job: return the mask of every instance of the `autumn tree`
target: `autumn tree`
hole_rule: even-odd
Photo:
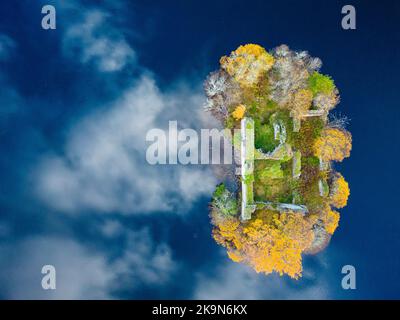
[[[340,173],[336,173],[333,178],[332,180],[332,184],[330,190],[330,197],[331,205],[332,205],[337,208],[342,208],[346,206],[347,205],[347,201],[350,193],[349,185],[348,184]]]
[[[316,108],[323,111],[328,112],[331,110],[339,103],[340,99],[337,88],[333,90],[333,91],[327,94],[325,93],[320,93],[316,94],[313,100],[313,103]]]
[[[213,72],[209,75],[204,83],[204,90],[207,97],[212,97],[219,94],[225,94],[225,93],[230,86],[231,85],[230,81],[229,76],[227,73],[219,71],[215,71],[217,72]]]
[[[233,118],[237,120],[241,120],[244,116],[246,109],[247,108],[243,105],[241,104],[237,106],[232,113]]]
[[[311,106],[313,98],[313,95],[310,89],[301,89],[294,93],[292,104],[291,102],[292,115],[299,117],[303,114],[307,112]]]
[[[314,148],[315,155],[319,157],[324,161],[341,161],[345,158],[350,156],[350,152],[352,147],[352,141],[351,134],[347,131],[342,129],[336,128],[331,128],[329,127],[324,129],[320,137],[315,141]]]
[[[270,95],[271,100],[272,100],[282,107],[287,107],[292,102],[294,94],[299,90],[308,88],[308,80],[311,74],[318,70],[321,66],[321,60],[318,58],[312,58],[306,51],[298,52],[290,50],[288,46],[282,45],[273,50],[272,53],[275,59],[275,62],[272,69],[269,73]]]
[[[323,222],[325,230],[330,234],[333,234],[337,228],[339,223],[340,215],[338,212],[331,209],[328,205],[322,212],[320,216]]]
[[[223,70],[216,71],[218,72],[213,72],[209,75],[204,83],[204,88],[207,98],[205,106],[206,110],[211,112],[214,117],[223,123],[227,119],[229,115],[229,107],[236,104],[237,105],[240,100],[241,93],[239,89],[239,85],[237,83],[228,73]]]
[[[258,81],[261,75],[271,69],[275,59],[261,46],[254,44],[245,44],[247,45],[240,46],[228,56],[223,56],[220,60],[221,68],[225,70],[230,75],[241,85],[244,87],[249,87],[255,85]]]
[[[231,217],[222,220],[220,219],[213,232],[214,239],[220,244],[227,248],[228,255],[233,261],[246,263],[252,267],[258,272],[262,272],[268,274],[275,271],[281,274],[287,274],[291,277],[296,279],[300,276],[302,271],[301,256],[302,252],[312,245],[313,238],[313,234],[312,230],[313,220],[300,214],[291,212],[284,213],[280,213],[264,210],[256,212],[255,217],[245,224],[241,224],[239,220]]]

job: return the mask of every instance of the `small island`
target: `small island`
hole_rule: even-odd
[[[332,78],[319,72],[322,64],[320,59],[312,57],[305,51],[297,52],[291,50],[284,44],[268,52],[260,45],[248,44],[239,47],[229,55],[221,58],[219,70],[210,74],[205,83],[207,102],[206,109],[227,129],[240,131],[240,138],[234,138],[232,143],[240,158],[240,168],[236,180],[237,188],[229,189],[225,183],[218,184],[209,208],[215,241],[226,248],[228,256],[234,261],[248,264],[258,272],[286,274],[296,279],[302,275],[302,254],[316,254],[327,246],[338,225],[340,215],[335,209],[346,207],[350,187],[342,175],[334,170],[332,163],[349,157],[352,146],[351,134],[345,129],[347,118],[334,116],[329,113],[340,102],[339,93]]]

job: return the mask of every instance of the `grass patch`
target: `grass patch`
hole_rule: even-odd
[[[255,122],[255,148],[260,149],[261,149],[266,152],[268,152],[272,151],[279,145],[279,141],[275,140],[274,137],[274,131],[273,127],[267,124],[261,124],[261,122],[259,119],[255,119],[254,124]]]
[[[283,162],[271,160],[260,160],[255,162],[254,183],[254,195],[256,201],[291,202],[292,200],[292,193],[291,176],[286,175],[284,169],[289,166],[290,161]]]

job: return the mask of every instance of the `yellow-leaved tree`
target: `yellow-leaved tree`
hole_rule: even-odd
[[[271,69],[274,63],[274,58],[261,46],[254,44],[246,44],[239,47],[228,56],[223,56],[220,60],[221,67],[241,85],[245,87],[249,87],[255,85],[258,81],[261,75]]]
[[[338,226],[339,218],[340,220],[340,215],[338,212],[331,209],[329,205],[323,211],[321,215],[322,220],[326,231],[330,234],[333,234]]]
[[[291,277],[296,279],[301,276],[302,268],[302,259],[301,255],[304,250],[311,246],[314,238],[314,234],[312,230],[313,220],[298,213],[289,212],[287,213],[279,213],[266,210],[256,211],[254,218],[245,223],[240,223],[238,219],[234,217],[230,217],[223,219],[214,219],[216,226],[213,231],[213,236],[216,242],[227,248],[228,255],[234,262],[243,262],[249,265],[258,272],[262,272],[268,274],[274,271],[279,273],[280,275],[287,274]]]
[[[242,104],[241,104],[237,106],[232,113],[233,118],[237,120],[239,120],[243,118],[246,110],[246,107]]]
[[[331,205],[337,208],[342,208],[346,206],[347,205],[347,201],[350,194],[350,190],[348,184],[344,178],[340,173],[336,173],[334,178],[333,179],[331,188],[330,197]]]
[[[314,146],[314,151],[316,156],[320,157],[323,161],[341,161],[345,158],[350,156],[350,152],[352,147],[352,139],[351,134],[347,131],[343,129],[329,127],[324,129],[320,137],[316,139]]]

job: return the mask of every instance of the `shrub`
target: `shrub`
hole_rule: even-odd
[[[331,94],[335,88],[335,85],[333,80],[330,76],[321,74],[317,72],[315,72],[309,77],[308,82],[309,88],[312,92],[314,96],[318,94],[319,93],[327,94]]]
[[[315,167],[319,167],[319,161],[318,157],[312,156],[308,156],[310,157],[302,157],[301,162],[302,160],[302,165],[304,166],[308,165],[309,166]]]
[[[213,194],[213,196],[211,204],[213,208],[223,215],[225,215],[232,216],[237,214],[237,202],[235,197],[234,194],[229,191],[223,183],[222,183],[217,186],[217,187]]]

